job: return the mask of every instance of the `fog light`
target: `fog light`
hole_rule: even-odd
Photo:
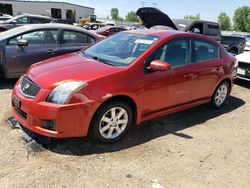
[[[45,122],[44,120],[43,128],[55,131],[56,129],[56,122],[52,120],[46,120]]]

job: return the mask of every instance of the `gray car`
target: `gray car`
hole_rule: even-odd
[[[78,51],[94,43],[100,39],[98,36],[80,27],[64,24],[35,24],[23,26],[16,28],[0,33],[0,74],[6,78],[16,78],[23,74],[30,66],[35,63],[46,59],[64,54]]]

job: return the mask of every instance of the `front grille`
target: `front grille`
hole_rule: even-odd
[[[238,65],[238,67],[245,70],[250,70],[250,64],[249,63],[241,62],[239,60]]]
[[[22,118],[27,119],[27,113],[26,113],[19,108],[15,106],[15,108],[14,106],[15,110]]]
[[[20,90],[21,94],[29,98],[35,98],[37,94],[38,94],[41,89],[40,87],[28,78],[29,77],[24,76],[21,81],[20,84]]]

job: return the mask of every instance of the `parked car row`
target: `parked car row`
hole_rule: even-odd
[[[96,33],[90,32],[83,28],[64,24],[33,24],[22,26],[0,33],[0,64],[5,77],[10,78],[21,76],[13,89],[11,109],[13,115],[20,124],[27,129],[41,135],[57,138],[91,136],[96,140],[106,143],[114,142],[122,138],[132,125],[137,125],[144,121],[166,115],[206,103],[210,103],[216,108],[221,108],[230,94],[237,71],[237,60],[232,54],[228,53],[222,45],[216,41],[221,41],[221,35],[218,24],[211,22],[191,22],[185,23],[180,20],[174,22],[165,14],[154,8],[140,8],[137,13],[146,28],[159,27],[155,29],[140,29],[128,31],[122,27],[111,26],[99,28]],[[102,40],[95,34],[109,36]],[[172,30],[161,29],[165,27],[172,28]],[[31,16],[28,20],[32,20]]]
[[[139,124],[144,121],[196,106],[201,104],[210,102],[216,108],[222,107],[231,91],[236,71],[236,58],[225,51],[227,50],[213,39],[204,36],[185,32],[158,30],[135,30],[117,33],[81,51],[46,60],[32,66],[19,80],[13,90],[11,111],[13,115],[22,126],[38,134],[55,138],[91,136],[101,142],[108,143],[116,141],[123,137],[130,127],[135,124]]]

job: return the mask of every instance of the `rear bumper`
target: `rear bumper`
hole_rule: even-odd
[[[13,89],[12,100],[15,95],[21,102],[21,107],[17,108],[12,102],[11,112],[18,122],[26,128],[38,134],[50,137],[58,138],[73,137],[78,137],[87,136],[88,132],[89,125],[93,114],[99,105],[99,103],[95,101],[88,101],[81,103],[62,105],[44,102],[49,92],[45,90],[41,90],[35,99],[30,99],[23,96],[19,91],[19,86],[14,86],[16,87]],[[55,122],[56,128],[55,130],[46,129],[44,126],[45,121],[49,120]]]

